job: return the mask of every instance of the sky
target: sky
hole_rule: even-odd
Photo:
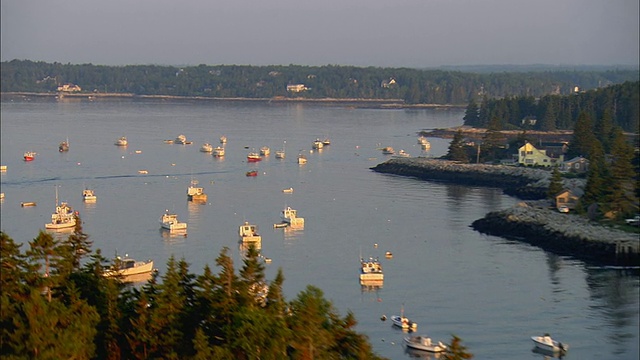
[[[340,65],[420,68],[471,65],[639,65],[639,21],[639,0],[312,0],[1,0],[0,5],[0,57],[2,61],[25,60],[79,64],[110,65],[136,65],[147,64],[180,66],[191,65]]]

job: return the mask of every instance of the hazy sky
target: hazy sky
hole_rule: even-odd
[[[447,65],[511,64],[598,65],[637,65],[639,61],[639,0],[305,0],[1,0],[0,53],[2,61],[17,59],[78,64],[87,63],[106,65],[147,64],[172,65],[224,64],[261,65],[342,65],[400,67],[429,67]]]

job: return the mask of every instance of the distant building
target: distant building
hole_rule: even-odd
[[[564,155],[560,154],[548,154],[546,149],[538,149],[530,143],[526,142],[525,144],[518,149],[518,163],[523,165],[530,166],[554,166],[561,163],[563,161]]]
[[[589,165],[589,160],[581,156],[579,156],[572,159],[562,162],[559,167],[559,170],[563,172],[578,173],[584,173],[588,171]]]
[[[579,198],[576,194],[573,193],[569,190],[565,189],[559,193],[555,195],[556,209],[562,205],[566,206],[572,210],[576,208]]]
[[[62,92],[77,92],[81,91],[81,89],[78,85],[70,84],[63,84],[65,85],[58,86],[57,91]]]
[[[295,92],[293,93],[301,92],[307,90],[307,87],[303,84],[289,84],[291,85],[287,85],[287,91],[290,92]]]
[[[522,119],[521,120],[521,125],[535,126],[537,122],[537,117],[535,116],[527,116]]]

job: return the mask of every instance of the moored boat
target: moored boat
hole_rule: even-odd
[[[200,147],[200,151],[203,152],[209,153],[213,152],[213,146],[207,142]]]
[[[220,143],[222,144],[226,144],[227,142],[227,137],[223,135],[220,138]]]
[[[56,208],[54,212],[51,217],[51,223],[45,223],[45,229],[54,229],[52,230],[65,229],[75,227],[76,223],[76,218],[73,210],[66,202],[62,202],[58,203],[58,198],[57,187],[56,190]]]
[[[36,155],[37,155],[36,152],[35,152],[28,151],[23,154],[24,161],[32,161],[34,160]]]
[[[318,138],[313,142],[312,147],[314,149],[322,149],[324,145],[323,141],[322,141]]]
[[[246,172],[246,176],[249,177],[254,177],[258,175],[258,174],[257,170],[253,170]]]
[[[408,318],[404,316],[404,307],[402,307],[401,310],[401,314],[399,315],[395,315],[391,316],[391,320],[394,326],[396,326],[404,330],[409,330],[413,331],[417,330],[417,323],[412,321]]]
[[[295,210],[290,207],[286,207],[281,213],[281,218],[283,222],[288,224],[291,226],[295,226],[299,227],[304,226],[304,218],[300,217],[297,216],[297,210]]]
[[[212,155],[215,157],[221,157],[225,156],[225,151],[224,147],[218,146],[214,148],[212,152],[214,153]]]
[[[95,194],[94,190],[90,189],[84,189],[83,192],[82,197],[83,195],[83,201],[88,202],[94,202],[97,200],[97,196]]]
[[[569,348],[568,344],[565,344],[551,338],[551,336],[547,333],[542,336],[532,336],[531,338],[537,348],[551,352],[566,352]]]
[[[257,225],[250,224],[249,222],[245,221],[239,228],[239,233],[240,241],[244,243],[247,242],[261,242],[261,235],[259,235]]]
[[[285,142],[284,140],[282,149],[276,151],[275,153],[275,157],[279,159],[284,159],[286,155],[285,153],[285,149],[286,141]]]
[[[433,342],[431,338],[424,336],[409,336],[404,338],[404,342],[407,347],[414,349],[419,350],[436,353],[439,353],[447,351],[447,345],[439,341],[437,343]]]
[[[60,143],[59,146],[59,152],[65,152],[69,151],[69,143],[68,138],[67,140]]]
[[[37,202],[21,202],[21,206],[24,207],[30,207],[38,205],[35,203]]]
[[[250,152],[247,156],[247,161],[250,162],[257,162],[263,160],[257,152]]]
[[[307,159],[305,155],[303,154],[299,154],[298,156],[297,163],[303,165],[301,164],[305,164],[307,163]]]
[[[388,146],[381,149],[383,154],[387,155],[391,155],[395,154],[395,149],[394,151],[393,147]]]
[[[293,193],[294,190],[291,186],[290,188],[286,188],[281,191],[284,193]]]
[[[183,145],[192,144],[192,142],[187,140],[186,136],[182,134],[179,134],[174,141],[174,144],[181,144]]]
[[[370,257],[368,260],[363,258],[360,259],[360,273],[359,277],[361,282],[366,281],[384,281],[384,275],[382,266],[377,258]]]
[[[103,276],[107,277],[118,276],[129,276],[148,273],[153,271],[153,260],[139,261],[125,256],[125,258],[117,257],[114,261],[114,265],[104,272]]]
[[[128,145],[128,141],[126,137],[124,136],[120,137],[115,143],[116,146],[126,146]]]
[[[263,156],[269,156],[270,154],[270,148],[266,146],[262,146],[260,150],[260,154]]]
[[[326,139],[322,140],[323,145],[326,146],[330,145],[331,143],[330,139],[328,138],[324,138]]]
[[[410,154],[406,152],[404,152],[406,151],[402,149],[400,150],[399,150],[397,154],[394,156],[399,157],[410,157]]]
[[[180,223],[177,217],[177,214],[173,214],[166,212],[166,213],[162,215],[160,219],[160,223],[162,228],[168,230],[182,230],[187,229],[187,223],[181,222]]]
[[[188,200],[196,202],[206,202],[208,197],[207,196],[204,192],[202,187],[197,187],[198,183],[198,181],[192,179],[190,185],[187,190]]]

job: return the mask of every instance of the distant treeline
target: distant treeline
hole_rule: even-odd
[[[511,96],[524,96],[536,98],[552,94],[560,95],[573,93],[577,89],[583,91],[640,79],[638,68],[621,67],[616,69],[581,71],[563,69],[559,70],[499,72],[483,73],[448,70],[339,66],[335,65],[320,66],[278,65],[270,66],[204,65],[182,67],[151,65],[108,66],[87,64],[81,65],[15,60],[1,63],[0,92],[56,92],[59,85],[76,84],[86,93],[127,93],[141,95],[197,96],[222,98],[235,97],[256,98],[297,97],[315,99],[326,98],[349,99],[399,99],[408,104],[442,104],[465,105],[472,99],[486,97],[490,99]],[[303,85],[301,92],[287,91],[287,85]]]
[[[492,119],[497,119],[500,129],[510,130],[519,129],[529,129],[545,131],[552,131],[560,129],[573,129],[580,114],[584,112],[592,119],[600,119],[606,116],[612,125],[621,127],[624,131],[637,133],[639,128],[640,108],[640,81],[634,81],[569,95],[545,95],[538,99],[531,96],[510,96],[502,98],[492,98],[484,97],[480,105],[474,100],[469,101],[464,119],[466,125],[481,128],[488,128]]]

